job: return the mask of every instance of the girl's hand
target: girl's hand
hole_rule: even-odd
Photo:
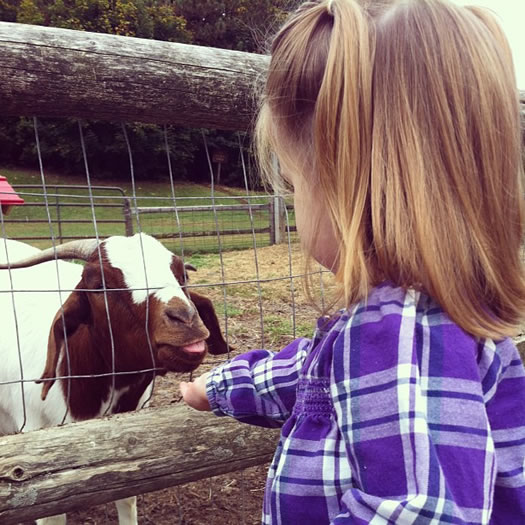
[[[190,407],[200,411],[210,411],[211,408],[206,395],[206,383],[209,373],[205,373],[192,382],[181,382],[180,387],[181,393],[184,400]]]

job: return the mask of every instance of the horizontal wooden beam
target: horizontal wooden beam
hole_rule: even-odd
[[[256,84],[267,68],[268,58],[262,55],[190,45],[88,32],[1,22],[0,27],[0,115],[70,117],[100,120],[175,124],[183,126],[237,130],[248,130],[253,120]]]
[[[54,28],[0,22],[0,115],[54,117],[67,117],[124,122],[144,122],[216,129],[249,130],[253,122],[256,106],[256,93],[268,66],[267,56],[229,50]],[[521,92],[521,112],[525,130],[525,92]]]
[[[219,418],[208,413],[197,412],[184,406],[173,406],[166,408],[147,409],[137,412],[0,438],[0,523],[7,525],[83,508],[122,498],[234,471],[270,461],[277,445],[278,431],[239,423],[229,418]]]

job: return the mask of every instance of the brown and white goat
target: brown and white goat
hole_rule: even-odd
[[[0,295],[0,356],[0,435],[26,431],[140,408],[149,398],[154,374],[193,371],[203,360],[207,349],[213,354],[227,353],[228,347],[223,338],[212,304],[207,298],[186,289],[186,269],[181,259],[152,237],[142,234],[131,237],[111,237],[99,244],[96,240],[76,241],[43,251],[16,241],[0,239]],[[136,524],[135,497],[117,502],[120,524]],[[85,265],[59,260],[55,259],[83,259]],[[50,518],[55,523],[65,523],[65,516]],[[55,378],[61,378],[53,389]]]

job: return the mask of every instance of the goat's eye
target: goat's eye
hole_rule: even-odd
[[[103,270],[101,273],[100,269],[93,264],[89,264],[84,267],[83,277],[85,285],[88,290],[97,291],[101,291],[105,288],[110,288],[109,282],[111,279],[111,275],[109,275]]]
[[[94,279],[87,283],[87,287],[88,289],[93,291],[100,292],[104,290],[109,288],[108,283],[106,280],[105,286],[101,279]]]
[[[181,287],[184,287],[187,283],[189,279],[187,274],[182,275],[174,273],[175,278]]]

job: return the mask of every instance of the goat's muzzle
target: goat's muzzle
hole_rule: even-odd
[[[203,340],[198,342],[183,346],[160,345],[158,348],[158,360],[160,365],[168,371],[177,372],[189,372],[195,370],[202,362],[206,354],[207,348],[205,341]]]
[[[200,317],[194,305],[179,298],[173,298],[168,304],[163,305],[162,320],[155,328],[155,339],[158,352],[157,356],[160,365],[169,371],[178,372],[186,372],[191,371],[198,367],[204,359],[207,349],[205,341],[210,335],[210,333]]]
[[[195,320],[198,315],[195,308],[191,307],[184,308],[176,307],[167,307],[164,313],[166,317],[168,322],[182,323],[184,324],[191,325]]]

